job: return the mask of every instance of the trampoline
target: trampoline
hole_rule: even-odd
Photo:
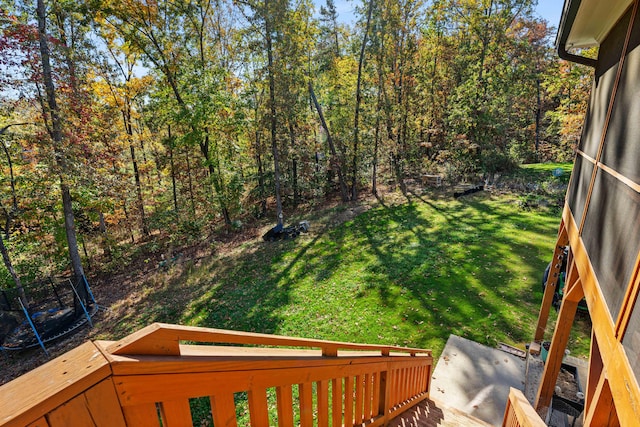
[[[55,280],[50,277],[24,286],[26,295],[29,302],[27,307],[19,297],[16,289],[0,290],[0,309],[3,313],[4,330],[8,331],[0,337],[1,345],[0,350],[5,351],[23,350],[40,346],[47,355],[46,344],[71,334],[86,324],[92,327],[92,317],[98,312],[98,305],[95,300],[85,276],[78,278],[62,278]]]

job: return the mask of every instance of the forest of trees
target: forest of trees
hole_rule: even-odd
[[[345,203],[390,184],[406,192],[405,182],[425,174],[440,174],[453,183],[463,179],[488,178],[527,162],[572,159],[586,105],[590,79],[588,68],[558,60],[552,48],[555,30],[533,14],[534,0],[354,0],[353,24],[345,24],[332,0],[317,5],[309,0],[40,0],[29,2],[0,0],[0,169],[0,244],[5,263],[0,269],[0,287],[12,286],[21,279],[68,271],[83,275],[83,264],[99,254],[105,262],[121,262],[127,249],[157,233],[181,244],[218,232],[240,228],[248,219],[266,217],[282,223],[298,204],[319,202],[335,193]]]

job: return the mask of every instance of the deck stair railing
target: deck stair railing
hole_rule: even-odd
[[[502,426],[505,427],[545,427],[546,425],[534,409],[521,391],[511,387],[508,399]]]
[[[189,426],[199,422],[192,414],[193,399],[204,400],[210,407],[211,418],[215,427],[248,424],[252,426],[293,426],[384,425],[395,416],[428,397],[433,362],[430,350],[293,338],[280,336],[161,324],[153,324],[117,342],[88,342],[0,388],[0,426]],[[192,345],[184,342],[223,344],[219,345]]]

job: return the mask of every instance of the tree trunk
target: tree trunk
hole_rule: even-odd
[[[170,162],[170,168],[172,183],[172,192],[175,212],[177,216],[179,213],[177,197],[176,173],[175,168],[173,152],[173,139],[171,133],[171,127],[172,126],[168,125],[168,139]]]
[[[255,138],[255,158],[258,171],[258,185],[260,201],[260,211],[258,216],[261,217],[265,215],[267,210],[266,195],[265,182],[264,171],[261,153],[262,149],[259,130],[256,127]],[[256,111],[256,124],[257,122],[257,109]]]
[[[354,119],[354,135],[352,169],[351,196],[351,200],[357,200],[357,162],[359,138],[359,122],[360,106],[362,97],[361,93],[362,73],[365,57],[365,53],[374,1],[370,0],[368,8],[366,25],[360,52],[358,67],[355,110]]]
[[[3,206],[6,216],[5,231],[5,237],[8,239],[10,235],[10,230],[11,224],[13,217],[18,211],[17,197],[15,187],[15,178],[14,174],[13,165],[10,154],[6,145],[3,141],[2,144],[3,150],[6,156],[9,168],[10,174],[10,183],[12,200],[12,204],[11,208],[7,210]],[[4,134],[4,133],[10,126],[26,124],[27,123],[21,123],[19,124],[14,124],[8,125],[1,129],[0,130],[0,135]]]
[[[265,0],[265,34],[267,47],[268,67],[269,93],[270,115],[270,125],[272,152],[274,163],[274,178],[276,202],[276,207],[277,225],[284,225],[284,219],[282,205],[280,185],[280,177],[279,154],[277,146],[277,140],[276,136],[277,126],[275,93],[275,79],[273,65],[273,51],[271,29],[268,4],[268,0]]]
[[[131,243],[134,244],[135,242],[135,238],[133,228],[131,227],[129,213],[127,207],[126,200],[125,198],[123,205],[123,209],[128,228],[130,235]]]
[[[291,150],[294,154],[292,156],[292,172],[291,170],[293,193],[293,205],[297,206],[299,202],[298,174],[297,173],[297,156],[295,153],[296,140],[295,139],[295,129],[294,125],[290,121],[289,125],[289,129],[291,146]]]
[[[542,107],[541,104],[541,84],[539,76],[536,80],[537,90],[537,99],[535,121],[535,152],[536,156],[539,156],[540,128],[541,112]]]
[[[87,265],[90,272],[92,270],[91,259],[88,253],[86,245],[86,239],[83,237],[85,236],[81,236],[81,244],[85,258],[87,261]]]
[[[344,202],[348,202],[348,193],[347,188],[338,157],[330,132],[323,114],[322,109],[317,99],[311,81],[308,86],[312,101],[318,113],[321,123],[321,124],[327,135],[327,140],[331,153],[331,164],[336,171],[338,176],[342,200]]]
[[[60,169],[60,183],[63,202],[63,208],[66,234],[72,270],[77,279],[84,275],[81,259],[79,255],[74,216],[72,208],[72,201],[68,185],[65,183],[64,178],[67,168],[66,161],[62,144],[62,129],[58,106],[56,101],[55,90],[51,70],[49,49],[47,41],[46,26],[46,13],[44,0],[37,0],[37,13],[39,40],[44,84],[46,90],[48,110],[51,117],[51,132],[56,160]],[[79,289],[84,290],[84,286]],[[86,295],[81,295],[81,297],[86,297]]]
[[[382,100],[382,90],[383,86],[381,69],[382,68],[378,67],[378,88],[376,114],[374,141],[374,149],[372,163],[372,187],[371,191],[374,196],[378,196],[377,189],[377,175],[378,157],[380,134],[380,121],[381,112],[383,107]]]
[[[209,129],[205,126],[204,130],[205,136],[203,142],[200,143],[201,152],[205,158],[208,169],[209,177],[215,191],[218,195],[222,196],[222,184],[219,178],[220,168],[219,161],[217,165],[218,171],[218,175],[216,175],[216,168],[211,158],[210,141]],[[220,201],[222,214],[226,225],[230,225],[231,223],[229,211],[221,196]],[[217,149],[213,151],[217,153]]]
[[[135,181],[137,198],[138,202],[138,209],[140,214],[141,224],[141,228],[143,235],[148,236],[149,234],[149,230],[147,224],[144,206],[144,201],[142,193],[141,182],[134,145],[130,139],[129,143],[130,153],[131,158],[134,172],[134,177]],[[128,134],[129,138],[132,138],[132,135]]]
[[[10,182],[12,201],[12,209],[13,213],[17,212],[18,208],[17,200],[17,196],[15,186],[15,178],[14,174],[13,165],[10,154],[8,148],[4,142],[2,142],[2,146],[6,157],[9,168],[10,174]],[[15,123],[6,126],[0,129],[0,135],[4,134],[7,129],[12,126],[17,126],[26,125],[29,123]],[[8,228],[5,232],[9,233]],[[7,233],[7,238],[9,237]]]
[[[377,196],[377,168],[378,162],[379,140],[379,130],[380,126],[379,119],[377,117],[376,122],[374,140],[374,150],[372,162],[372,187],[371,191],[374,196]]]
[[[394,143],[394,148],[395,152],[392,151],[390,158],[391,162],[391,166],[395,176],[396,181],[400,187],[402,193],[406,195],[407,193],[406,185],[403,178],[403,173],[401,165],[401,149],[400,151],[401,143],[400,138],[398,134],[394,132],[394,124],[391,109],[391,104],[384,84],[384,80],[382,80],[381,89],[385,108],[387,134],[389,139]]]
[[[133,138],[133,127],[131,113],[131,108],[130,99],[125,96],[125,102],[122,110],[122,114],[125,131],[127,135],[130,150],[130,154],[134,173],[134,180],[136,188],[136,192],[138,203],[138,210],[140,215],[142,235],[148,236],[149,232],[144,205],[144,200],[142,192],[141,180],[138,165]]]
[[[28,306],[28,302],[20,279],[15,270],[13,266],[9,255],[3,239],[0,233],[0,250],[3,260],[5,266],[9,272],[13,279],[20,298],[25,306],[26,307]]]
[[[63,204],[64,221],[71,262],[74,273],[77,277],[84,276],[84,272],[79,252],[74,215],[72,207],[72,199],[68,185],[61,180],[61,188]]]
[[[112,256],[111,247],[108,236],[104,214],[101,210],[99,213],[99,230],[102,237],[103,252],[106,258],[110,260]]]
[[[195,216],[195,205],[193,187],[191,168],[190,163],[190,159],[188,149],[185,153],[186,162],[187,166],[188,188],[192,215]]]

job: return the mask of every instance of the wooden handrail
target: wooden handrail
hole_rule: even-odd
[[[505,427],[546,427],[546,425],[521,391],[511,387],[508,399],[502,426]]]
[[[179,341],[191,341],[203,343],[214,343],[252,345],[299,347],[310,348],[321,348],[323,356],[336,356],[338,350],[358,350],[379,351],[383,355],[389,355],[391,351],[407,353],[413,356],[420,354],[431,355],[431,351],[422,349],[380,345],[347,343],[342,342],[296,338],[274,335],[233,331],[209,328],[193,327],[159,323],[154,323],[109,346],[106,350],[112,354],[119,355],[126,354],[149,355],[180,355]]]
[[[351,426],[365,423],[372,426],[383,425],[397,415],[428,397],[433,361],[429,350],[293,338],[213,329],[154,324],[117,342],[90,342],[5,385],[0,388],[0,426],[46,425],[50,427],[92,425],[93,420],[101,420],[96,425],[123,426],[157,426],[192,425],[190,399],[203,397],[210,401],[212,418],[216,426],[236,426],[236,393],[243,393],[252,427],[273,425],[275,415],[279,426],[326,424]],[[304,349],[218,346],[182,344],[181,341],[250,345],[300,347]],[[275,402],[277,415],[268,412]]]

